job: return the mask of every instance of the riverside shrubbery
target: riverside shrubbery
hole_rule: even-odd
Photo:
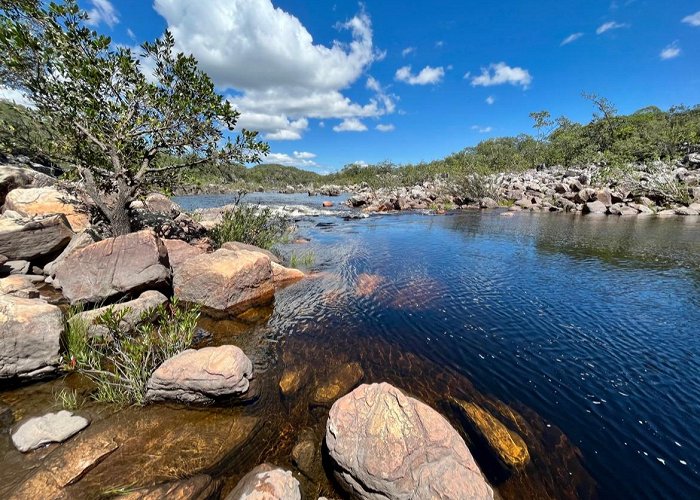
[[[231,241],[236,241],[257,246],[265,249],[269,249],[282,238],[288,226],[283,218],[273,213],[270,208],[241,203],[237,200],[233,209],[224,212],[220,223],[211,230],[210,235],[218,246]]]

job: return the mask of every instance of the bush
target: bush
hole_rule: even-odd
[[[265,249],[269,249],[280,240],[286,229],[286,223],[283,218],[275,214],[268,208],[235,202],[235,209],[224,212],[221,222],[211,230],[210,234],[216,244],[220,246],[229,241],[236,241],[257,246]]]
[[[200,312],[197,306],[185,307],[180,305],[176,299],[172,299],[169,305],[161,305],[155,310],[145,311],[143,317],[159,317],[155,324],[145,323],[138,327],[136,331],[127,331],[120,325],[123,318],[129,311],[128,307],[116,313],[111,307],[97,319],[97,323],[108,328],[109,334],[104,337],[89,337],[86,323],[74,317],[69,323],[66,345],[69,367],[88,377],[96,384],[96,391],[93,395],[97,401],[121,405],[134,404],[141,405],[145,403],[146,385],[154,370],[166,360],[183,351],[191,346]]]

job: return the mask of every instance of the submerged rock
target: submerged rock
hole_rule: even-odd
[[[384,277],[378,275],[363,273],[357,277],[357,287],[356,294],[361,297],[364,297],[373,294],[377,289],[384,281]]]
[[[271,264],[273,273],[273,280],[275,284],[284,284],[293,282],[298,281],[304,278],[305,274],[301,271],[297,269],[284,267],[284,266],[272,262]]]
[[[339,400],[331,408],[327,424],[325,440],[329,454],[336,468],[335,475],[341,485],[356,498],[369,499],[465,499],[493,499],[493,491],[486,482],[462,438],[439,413],[417,400],[406,396],[398,389],[386,383],[361,386]]]
[[[481,437],[487,443],[490,450],[500,462],[510,469],[517,469],[525,466],[530,460],[529,450],[521,437],[516,433],[508,428],[488,412],[476,404],[452,398],[452,403],[458,408],[469,424],[471,431]]]
[[[22,452],[26,452],[37,448],[43,445],[56,442],[63,442],[88,426],[88,420],[82,417],[75,415],[68,411],[63,410],[56,413],[49,413],[43,416],[31,418],[19,426],[17,430],[12,434],[12,439],[13,443],[18,450]]]
[[[190,478],[166,483],[147,488],[139,489],[117,497],[121,500],[159,500],[163,499],[172,500],[206,500],[215,497],[219,490],[221,482],[213,480],[211,476],[204,474],[200,474]]]
[[[358,362],[347,363],[331,374],[330,379],[325,383],[319,386],[315,391],[312,398],[312,403],[316,405],[328,405],[332,403],[340,397],[346,394],[359,384],[362,380],[364,376],[364,371]]]
[[[59,360],[60,338],[64,328],[62,311],[57,307],[39,299],[28,299],[0,293],[0,379],[17,378],[33,378],[42,376],[55,370]]]
[[[300,433],[296,443],[292,451],[292,459],[294,464],[301,472],[312,478],[316,472],[319,472],[317,468],[319,464],[318,457],[318,440],[312,428],[304,428]]]
[[[71,240],[73,233],[64,215],[55,215],[31,218],[24,218],[13,212],[4,214],[0,219],[0,254],[4,255],[9,260],[24,260],[31,261],[35,260],[48,259],[62,251]]]
[[[187,260],[174,270],[173,286],[175,295],[184,302],[200,304],[210,314],[238,314],[253,306],[266,303],[274,297],[273,273],[270,258],[263,254],[242,249],[237,251],[220,249],[213,253],[196,256]]]
[[[64,296],[72,303],[95,303],[128,294],[138,293],[149,288],[167,288],[170,280],[170,272],[166,248],[150,229],[100,241],[87,246],[65,257],[56,267],[55,273],[56,285],[61,287]]]
[[[295,394],[304,385],[309,381],[309,370],[305,365],[299,368],[289,369],[285,370],[280,379],[279,384],[280,391],[283,396],[289,397]]]
[[[268,464],[261,464],[252,470],[241,479],[234,489],[226,496],[225,500],[301,500],[301,495],[299,482],[294,478],[291,472]]]
[[[81,231],[91,226],[88,214],[80,208],[80,202],[76,197],[68,193],[60,191],[54,187],[37,187],[11,190],[6,196],[4,209],[14,211],[28,217],[41,216],[56,214],[63,214],[66,218],[73,231]]]
[[[147,387],[147,400],[154,401],[174,400],[187,403],[209,403],[217,398],[242,395],[248,391],[253,368],[250,360],[239,347],[229,345],[215,347],[207,347],[197,350],[189,349],[167,360],[152,374]]]

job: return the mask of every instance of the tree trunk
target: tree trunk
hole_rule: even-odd
[[[114,205],[110,211],[109,215],[113,236],[118,236],[128,234],[132,231],[130,218],[127,207],[131,200],[130,188],[124,183],[120,182],[118,185],[118,189]]]

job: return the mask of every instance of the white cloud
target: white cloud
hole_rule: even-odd
[[[296,167],[313,167],[318,166],[316,162],[310,159],[315,157],[316,155],[312,153],[301,153],[301,155],[311,155],[310,158],[298,157],[299,152],[295,152],[291,155],[284,153],[268,153],[265,158],[264,162]]]
[[[293,156],[298,159],[307,160],[314,159],[317,155],[313,153],[309,152],[303,152],[293,151]]]
[[[358,119],[356,118],[345,118],[340,124],[333,127],[333,131],[338,132],[363,132],[367,130],[367,126]]]
[[[362,160],[357,160],[354,162],[350,164],[352,165],[356,165],[360,167],[367,167],[368,165],[368,163],[366,161]]]
[[[660,53],[660,58],[663,60],[667,60],[672,59],[678,57],[681,53],[680,47],[678,47],[677,42],[673,42],[673,43],[664,48]]]
[[[395,130],[395,126],[392,124],[378,124],[375,129],[381,132],[390,132]]]
[[[364,11],[336,27],[342,32],[350,34],[348,42],[335,41],[327,46],[314,43],[313,37],[297,18],[272,4],[271,0],[201,0],[194,2],[179,0],[155,0],[155,8],[166,20],[180,51],[193,54],[198,60],[201,68],[210,75],[219,89],[234,89],[238,91],[229,100],[241,113],[241,125],[265,132],[265,139],[298,139],[307,128],[309,119],[378,117],[393,112],[394,97],[380,91],[365,103],[354,102],[343,94],[343,90],[353,85],[382,54],[374,48],[371,21]]]
[[[700,27],[700,11],[699,11],[695,13],[687,16],[682,19],[682,22],[694,27]]]
[[[485,100],[485,101],[488,105],[492,105],[494,104],[496,100],[495,97],[491,96],[488,96]]]
[[[606,32],[617,29],[629,27],[629,25],[624,23],[619,23],[612,21],[603,24],[596,29],[596,34],[600,35]]]
[[[437,84],[443,79],[445,72],[443,67],[435,67],[427,66],[421,70],[418,74],[413,74],[411,71],[411,66],[407,65],[397,70],[395,74],[395,79],[410,85],[418,85]]]
[[[378,80],[371,76],[369,76],[366,83],[366,88],[373,91],[375,94],[375,99],[379,101],[386,113],[394,113],[396,106],[395,101],[399,99],[397,95],[387,93],[386,89],[382,86]]]
[[[102,23],[107,24],[110,28],[119,23],[119,18],[118,13],[109,0],[89,0],[93,7],[87,11],[88,17],[87,24],[91,26],[96,26]]]
[[[472,77],[472,86],[485,86],[485,87],[504,84],[519,85],[526,89],[531,83],[533,79],[528,70],[518,67],[511,67],[503,62],[489,64],[489,68],[482,68],[482,75]]]
[[[403,57],[406,57],[412,53],[413,53],[417,50],[416,49],[415,47],[408,47],[404,49],[403,49],[401,53]]]
[[[127,28],[127,34],[132,41],[134,41],[136,40],[136,36],[134,32],[129,28]]]
[[[0,86],[0,100],[10,101],[22,106],[33,108],[35,107],[33,101],[24,93],[18,90],[14,89],[1,85]]]
[[[490,126],[486,126],[472,125],[471,129],[478,132],[478,133],[483,134],[489,133],[493,131],[493,128]]]
[[[574,42],[583,36],[585,34],[581,32],[577,32],[572,34],[568,36],[562,41],[560,45],[562,46],[567,45]]]

